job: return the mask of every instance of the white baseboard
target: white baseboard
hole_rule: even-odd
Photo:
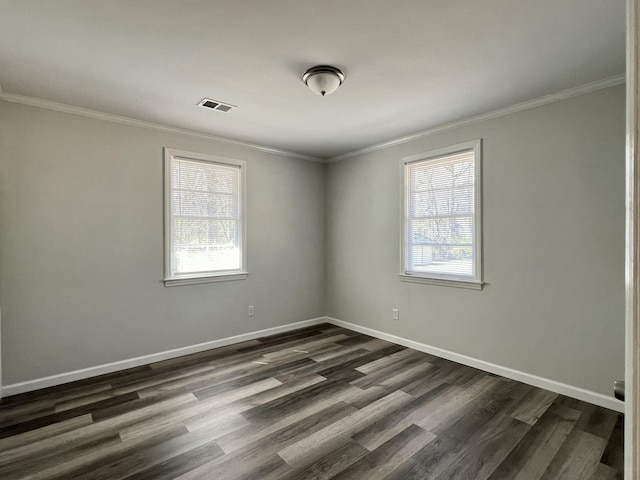
[[[574,398],[620,412],[624,412],[624,403],[614,398],[595,392],[523,372],[404,338],[330,317],[321,317],[311,319],[198,344],[88,368],[8,385],[2,387],[0,398],[32,391],[152,363],[225,346],[266,336],[273,335],[326,322],[377,338],[385,340],[462,364]]]
[[[617,399],[595,392],[541,377],[460,354],[376,330],[326,316],[326,322],[351,330],[430,354],[465,365],[480,369],[487,372],[495,374],[554,392],[623,413],[625,404]]]
[[[199,352],[259,338],[286,332],[326,322],[325,316],[261,330],[175,349],[83,369],[4,386],[1,390],[0,398],[58,385],[118,371]]]

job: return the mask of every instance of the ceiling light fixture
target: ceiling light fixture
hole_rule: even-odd
[[[344,73],[336,67],[324,65],[320,65],[308,69],[303,75],[302,78],[303,82],[310,88],[310,90],[319,95],[324,96],[335,92],[345,79]]]

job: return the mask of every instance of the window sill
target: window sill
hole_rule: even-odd
[[[399,274],[400,281],[406,282],[428,284],[444,286],[477,290],[482,290],[485,283],[481,282],[462,280],[456,280],[435,278],[404,274]]]
[[[207,283],[244,280],[248,278],[248,272],[243,272],[241,273],[237,273],[217,275],[212,275],[199,277],[179,278],[164,279],[164,287],[178,286]]]

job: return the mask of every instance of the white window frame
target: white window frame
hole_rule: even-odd
[[[246,161],[226,158],[168,148],[164,148],[164,286],[172,286],[238,280],[242,280],[248,278],[248,272],[246,266],[246,254],[247,250],[246,237]],[[172,239],[172,177],[172,163],[176,158],[236,167],[240,170],[239,196],[240,210],[239,234],[240,238],[240,268],[236,270],[224,270],[201,273],[173,274],[173,264],[171,243]]]
[[[401,272],[399,276],[401,281],[475,289],[479,290],[483,288],[482,272],[482,177],[481,138],[470,141],[408,156],[402,158],[400,164],[401,222]],[[409,181],[408,177],[409,165],[429,161],[437,161],[444,157],[467,151],[474,151],[474,211],[473,248],[474,256],[473,260],[474,276],[463,276],[452,274],[437,274],[429,272],[408,271],[408,251]]]

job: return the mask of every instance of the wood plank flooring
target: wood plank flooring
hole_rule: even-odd
[[[623,419],[618,413],[334,326],[324,324],[8,398],[0,402],[0,479],[130,480],[197,479],[227,480],[314,479],[441,479],[540,480],[563,479],[590,480],[623,479]]]

